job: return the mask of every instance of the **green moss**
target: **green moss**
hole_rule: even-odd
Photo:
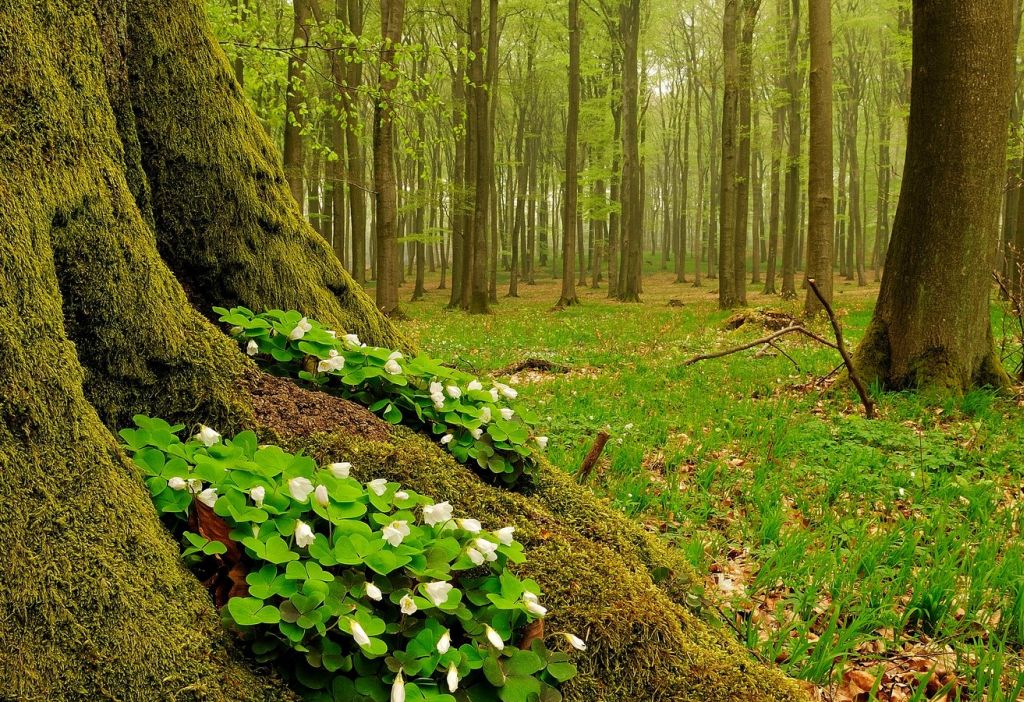
[[[528,560],[521,571],[541,583],[552,612],[546,622],[546,632],[570,631],[581,635],[588,641],[588,652],[577,655],[581,674],[564,689],[569,702],[673,700],[708,702],[730,700],[803,700],[795,684],[776,671],[757,663],[724,632],[692,615],[681,603],[696,581],[690,567],[641,528],[547,465],[530,495],[517,494],[487,484],[424,438],[398,427],[391,442],[369,442],[342,432],[300,438],[276,437],[292,450],[302,449],[322,461],[351,460],[359,478],[388,477],[438,500],[450,500],[458,514],[480,518],[489,528],[516,525],[518,539],[526,545]],[[661,576],[657,585],[651,577],[654,572]]]
[[[225,57],[206,26],[201,3],[194,0],[141,0],[128,4],[129,72],[143,166],[148,176],[160,253],[186,286],[195,306],[207,315],[211,307],[243,305],[252,309],[297,309],[337,329],[355,333],[370,344],[407,349],[407,343],[344,270],[325,241],[305,221],[288,188],[277,151],[244,98]]]
[[[161,402],[158,391],[206,387],[207,407],[225,406],[230,377],[214,374],[230,349],[197,315],[166,313],[184,299],[159,261],[124,175],[124,157],[111,108],[99,37],[118,24],[85,2],[12,0],[0,12],[0,222],[0,385],[0,547],[4,555],[0,586],[0,696],[21,700],[283,700],[292,698],[272,675],[257,672],[235,651],[200,585],[180,565],[177,549],[162,528],[137,477],[82,391],[88,374],[95,399],[113,415],[128,403]],[[91,363],[87,374],[76,357],[79,353]],[[137,394],[116,395],[138,382]]]

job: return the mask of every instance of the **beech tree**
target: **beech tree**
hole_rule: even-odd
[[[1010,105],[1014,87],[1014,18],[1011,0],[915,0],[913,7],[913,66],[906,165],[877,305],[856,359],[861,376],[890,388],[930,387],[957,393],[981,386],[1002,387],[1009,381],[994,351],[990,315],[991,272],[998,235]]]
[[[350,454],[379,476],[519,528],[534,577],[546,591],[555,626],[588,632],[588,652],[578,657],[580,673],[563,691],[567,700],[665,698],[684,688],[698,698],[788,702],[802,698],[796,685],[760,664],[681,605],[696,580],[683,559],[546,466],[529,497],[489,485],[417,435],[388,427],[353,406],[338,404],[353,419],[312,428],[278,403],[300,402],[303,415],[328,397],[270,380],[206,317],[212,305],[296,309],[374,344],[409,350],[407,343],[343,269],[327,242],[306,223],[289,189],[278,151],[244,100],[231,65],[208,31],[201,6],[191,0],[140,0],[132,3],[11,0],[0,11],[5,60],[0,65],[0,125],[1,192],[0,299],[0,491],[5,511],[0,538],[6,557],[0,592],[0,683],[6,697],[22,700],[295,700],[277,676],[243,656],[219,621],[207,593],[180,562],[177,548],[162,527],[136,469],[119,448],[114,432],[139,412],[232,433],[246,428],[324,462]]]
[[[832,80],[832,40],[830,0],[809,0],[810,56],[810,171],[808,199],[810,203],[806,277],[815,280],[822,296],[831,304],[833,288],[833,234],[835,214],[833,188]],[[821,303],[809,287],[805,299],[805,315],[813,315],[821,310]]]

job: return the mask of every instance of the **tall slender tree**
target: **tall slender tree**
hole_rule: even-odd
[[[393,152],[395,111],[394,96],[398,83],[398,67],[396,61],[396,52],[402,40],[405,5],[404,0],[381,0],[381,33],[379,94],[375,100],[374,117],[374,168],[376,227],[376,256],[377,270],[376,303],[381,312],[390,316],[402,316],[398,299],[399,271],[397,184]]]
[[[565,195],[563,205],[562,276],[561,294],[556,306],[563,307],[579,304],[576,288],[575,271],[575,253],[577,218],[578,176],[578,131],[581,88],[580,65],[580,39],[579,0],[568,0],[568,17],[567,24],[569,44],[568,92],[569,98],[566,125],[565,160]]]
[[[833,186],[832,79],[832,41],[830,0],[809,0],[808,20],[810,39],[810,111],[809,184],[808,199],[810,206],[808,221],[807,258],[806,276],[815,280],[818,288],[826,301],[831,302],[833,287],[833,236],[835,213]],[[806,292],[804,311],[809,316],[817,314],[821,309],[821,303],[809,286]]]

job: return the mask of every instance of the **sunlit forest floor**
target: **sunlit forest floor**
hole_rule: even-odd
[[[1024,545],[1020,537],[1024,483],[1024,421],[1020,420],[1021,399],[976,392],[959,399],[936,400],[905,393],[879,396],[880,419],[866,421],[852,389],[818,382],[841,362],[834,351],[789,336],[779,343],[786,353],[749,351],[684,368],[684,361],[695,354],[729,347],[766,334],[757,323],[726,332],[726,314],[717,310],[714,279],[700,289],[673,283],[669,273],[647,275],[642,304],[609,303],[604,289],[579,288],[582,306],[553,313],[560,283],[549,278],[521,287],[519,299],[506,298],[504,282],[494,314],[480,318],[444,309],[448,296],[431,277],[426,300],[403,307],[412,319],[402,324],[427,353],[479,372],[496,372],[528,357],[565,365],[566,372],[523,371],[511,377],[522,401],[535,408],[552,439],[549,457],[569,473],[577,470],[600,429],[612,434],[607,449],[589,481],[594,490],[677,546],[707,579],[692,603],[734,628],[739,639],[792,675],[817,684],[821,698],[832,700],[1019,700],[1024,682]],[[868,322],[877,288],[841,283],[835,298],[850,345],[855,345]],[[798,313],[798,305],[762,293],[751,285],[750,306]]]

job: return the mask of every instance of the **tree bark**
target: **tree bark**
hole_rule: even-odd
[[[888,388],[926,387],[957,393],[979,386],[1005,386],[1009,380],[994,352],[989,309],[991,267],[999,231],[999,214],[1004,176],[1008,118],[1013,88],[1013,14],[1010,0],[915,0],[913,19],[913,72],[906,166],[876,310],[857,354],[857,366],[866,382],[876,381]]]
[[[782,7],[789,22],[789,33],[787,45],[787,64],[789,68],[786,80],[789,96],[787,117],[788,123],[788,151],[787,155],[782,262],[782,297],[787,298],[796,298],[795,277],[799,233],[800,189],[800,160],[802,135],[800,94],[801,83],[798,71],[799,62],[798,45],[800,32],[799,9],[801,0],[791,0],[791,7],[784,1]]]
[[[825,302],[831,303],[833,291],[833,236],[835,216],[833,184],[832,80],[831,0],[809,0],[810,57],[810,110],[809,185],[808,198],[810,203],[808,232],[806,277],[814,280]],[[803,312],[808,316],[816,315],[824,309],[817,296],[808,288]]]
[[[380,51],[381,77],[379,83],[379,93],[374,102],[374,169],[376,228],[375,238],[377,271],[376,300],[378,308],[387,316],[402,317],[398,297],[398,289],[401,263],[398,248],[398,217],[397,186],[394,158],[394,110],[393,95],[398,86],[397,47],[401,43],[405,6],[405,0],[381,0],[381,33],[382,43]]]
[[[579,303],[576,291],[575,274],[575,246],[576,242],[578,178],[578,127],[580,104],[580,39],[579,0],[569,0],[568,15],[569,54],[568,91],[569,98],[566,125],[565,168],[565,194],[563,206],[562,285],[557,307],[571,306]]]
[[[643,253],[643,215],[641,190],[642,166],[640,158],[639,79],[638,55],[641,16],[640,9],[640,0],[621,0],[619,7],[619,18],[623,52],[622,113],[622,180],[620,193],[623,207],[621,222],[621,237],[624,254],[617,299],[634,303],[640,299]]]
[[[734,308],[740,302],[737,296],[736,275],[736,251],[738,199],[737,195],[738,167],[738,129],[740,92],[740,70],[738,48],[739,0],[725,0],[723,19],[724,82],[723,95],[721,141],[720,221],[719,238],[719,308],[724,309]]]
[[[283,159],[285,172],[292,195],[298,203],[303,204],[304,189],[303,131],[305,127],[305,100],[305,76],[308,47],[311,43],[312,34],[310,0],[294,0],[292,5],[293,13],[293,29],[291,47],[287,64],[287,79],[284,134]]]

